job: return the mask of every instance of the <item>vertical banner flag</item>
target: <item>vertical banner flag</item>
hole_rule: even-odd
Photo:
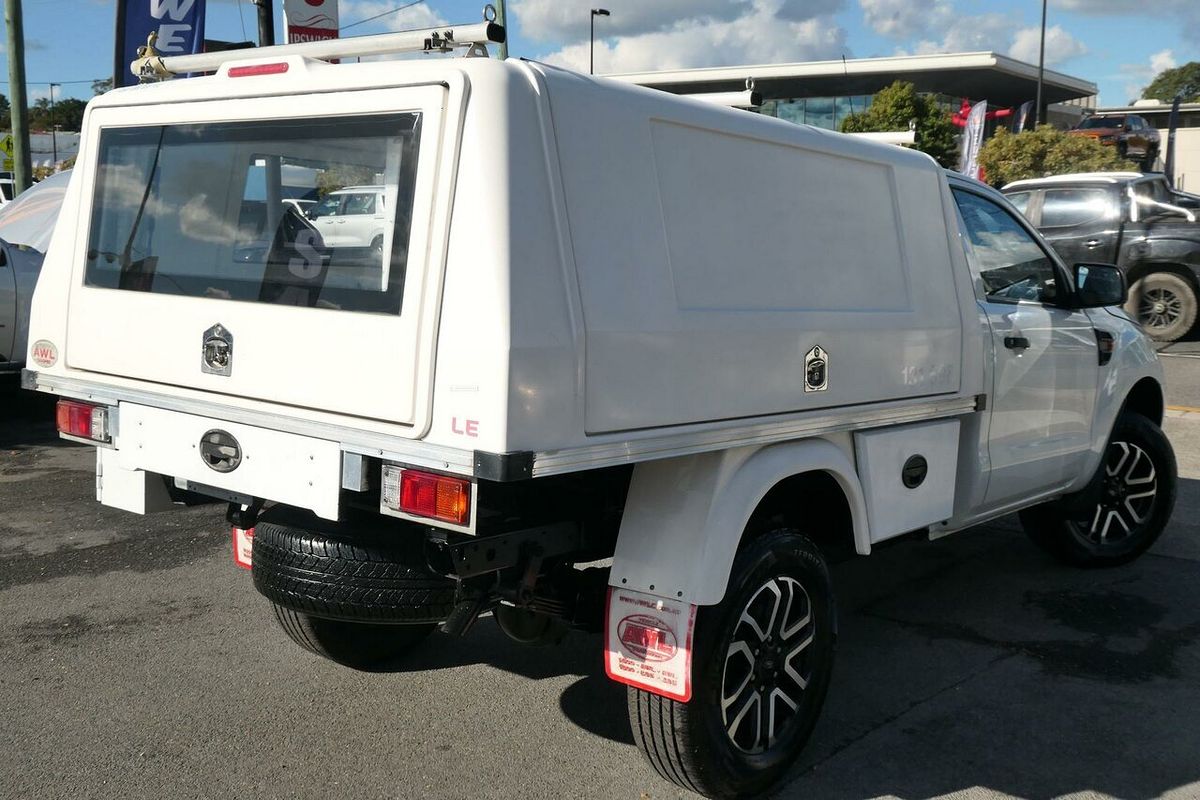
[[[1175,184],[1176,134],[1179,122],[1180,107],[1182,96],[1177,94],[1173,101],[1168,120],[1167,144],[1165,149],[1164,172],[1169,184],[1174,188]]]
[[[306,42],[338,38],[338,0],[284,0],[284,10],[286,22],[286,35],[288,43]]]
[[[1030,117],[1034,101],[1027,101],[1020,106],[1017,117],[1014,127],[1014,133],[1019,133],[1023,132]]]
[[[960,155],[959,172],[977,180],[979,176],[978,154],[982,145],[987,111],[987,100],[976,103],[971,109],[963,133],[960,148]]]
[[[203,52],[204,46],[205,0],[118,0],[117,7],[114,87],[136,84],[137,79],[130,70],[130,65],[137,57],[137,48],[146,45],[150,33],[157,33],[156,50],[165,55],[183,55]]]

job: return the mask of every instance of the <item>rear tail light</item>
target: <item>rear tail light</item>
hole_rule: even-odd
[[[77,401],[59,400],[56,407],[56,425],[59,433],[70,436],[100,442],[109,442],[111,437],[109,429],[107,408]]]
[[[408,469],[388,469],[389,465],[385,467],[385,477],[384,503],[394,509],[410,515],[438,520],[459,525],[468,525],[470,520],[471,482],[465,479]],[[395,472],[399,472],[398,485],[395,481]]]

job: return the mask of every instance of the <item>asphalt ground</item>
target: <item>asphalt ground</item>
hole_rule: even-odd
[[[53,438],[50,401],[0,388],[0,798],[174,797],[661,798],[682,796],[653,773],[633,745],[625,717],[625,691],[604,678],[598,636],[571,633],[560,647],[526,648],[510,642],[485,618],[462,640],[439,634],[391,672],[362,673],[335,666],[297,649],[276,627],[246,572],[233,566],[221,507],[203,506],[142,518],[95,503],[92,450]],[[1165,422],[1180,462],[1180,495],[1171,527],[1151,552],[1132,565],[1102,572],[1064,569],[1033,548],[1011,518],[931,543],[907,541],[835,567],[841,636],[832,687],[821,722],[779,798],[1200,797],[1200,414],[1179,410]],[[1200,377],[1200,360],[1166,359],[1171,403],[1187,406],[1174,388]]]

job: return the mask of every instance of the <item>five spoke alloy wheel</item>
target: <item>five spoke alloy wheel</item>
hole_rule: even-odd
[[[1131,442],[1116,441],[1109,443],[1100,499],[1091,515],[1075,522],[1084,537],[1098,544],[1118,541],[1133,534],[1150,516],[1157,492],[1157,476],[1153,461],[1141,447]]]

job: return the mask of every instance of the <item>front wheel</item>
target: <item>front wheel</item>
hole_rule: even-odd
[[[1022,511],[1020,517],[1023,527],[1034,542],[1059,560],[1076,566],[1101,567],[1128,563],[1146,551],[1161,535],[1171,515],[1176,495],[1176,462],[1171,445],[1159,427],[1141,415],[1126,413],[1119,418],[1099,470],[1089,489],[1088,503],[1079,502],[1079,498],[1067,498]]]
[[[1197,297],[1193,286],[1182,276],[1169,272],[1154,272],[1138,280],[1131,289],[1126,310],[1136,318],[1150,336],[1159,341],[1170,342],[1181,338],[1191,330],[1197,319]]]
[[[686,704],[633,688],[628,689],[628,706],[633,737],[659,775],[678,786],[710,797],[731,798],[760,794],[777,781],[800,753],[816,722],[828,687],[835,645],[835,607],[829,570],[819,550],[806,536],[782,529],[752,540],[736,558],[725,597],[720,604],[699,609],[694,635],[692,700]]]

